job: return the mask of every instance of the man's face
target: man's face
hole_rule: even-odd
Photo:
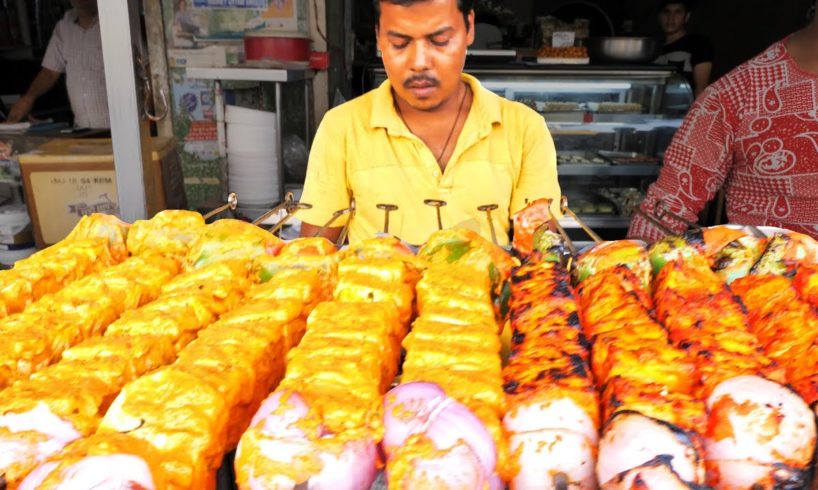
[[[690,15],[683,4],[679,3],[678,4],[672,3],[666,6],[660,13],[659,18],[661,26],[665,34],[669,35],[677,33],[684,29],[687,22],[688,22]]]
[[[97,11],[97,0],[71,0],[72,7],[79,10],[83,10],[95,12]]]
[[[381,10],[380,21],[377,31],[378,44],[387,74],[397,95],[415,109],[429,111],[435,110],[457,92],[465,61],[467,47],[474,41],[474,13],[470,13],[467,26],[455,0],[424,0],[409,6],[402,6],[384,2],[380,3]]]

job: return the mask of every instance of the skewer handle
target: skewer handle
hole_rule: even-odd
[[[314,237],[318,237],[322,235],[335,221],[341,217],[354,211],[354,200],[349,207],[334,212],[330,218],[314,235]]]
[[[436,208],[438,226],[439,230],[443,229],[441,212],[440,208],[446,206],[447,202],[442,200],[432,199],[427,199],[423,201],[425,205],[431,206]]]
[[[654,207],[654,213],[656,217],[660,220],[664,218],[665,216],[669,216],[674,219],[686,225],[690,228],[698,230],[702,227],[697,223],[692,222],[670,211],[667,203],[663,200],[658,200]]]
[[[296,213],[298,211],[304,209],[311,209],[313,205],[295,201],[287,208],[288,214],[282,219],[272,228],[270,230],[271,234],[276,234]]]
[[[388,235],[389,231],[389,214],[393,211],[395,211],[400,208],[396,205],[390,204],[378,204],[375,206],[379,209],[384,211],[384,222],[383,233]]]
[[[285,196],[284,200],[279,204],[263,214],[252,222],[252,224],[257,225],[259,224],[271,216],[278,213],[281,209],[288,209],[290,204],[293,202],[294,198],[293,194],[289,191]]]
[[[231,192],[228,196],[227,201],[224,205],[218,207],[205,214],[203,217],[205,221],[218,214],[228,209],[235,210],[238,204],[237,194],[235,192]]]
[[[339,248],[344,244],[347,238],[348,233],[351,222],[355,215],[356,211],[356,202],[354,198],[351,198],[349,207],[347,210],[349,217],[344,225],[336,243],[336,246]]]
[[[603,241],[599,235],[598,235],[586,224],[568,207],[568,201],[567,196],[562,196],[561,201],[561,210],[564,214],[568,214],[571,218],[577,222],[580,226],[592,239],[595,243],[599,243]]]
[[[553,203],[553,199],[549,199],[548,211],[550,219],[551,219],[572,255],[577,255],[578,251],[564,228],[560,224],[558,219],[553,213],[551,209],[551,204]]]
[[[488,205],[484,205],[477,207],[478,211],[484,212],[486,213],[489,226],[493,243],[498,246],[498,242],[496,232],[492,218],[491,213],[499,208],[498,204],[490,204]]]
[[[649,214],[642,211],[640,207],[638,206],[633,208],[634,213],[638,214],[648,220],[652,224],[658,228],[667,235],[675,235],[676,232]]]

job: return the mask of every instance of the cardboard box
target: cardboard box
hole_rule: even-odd
[[[39,248],[53,244],[66,237],[82,216],[96,212],[114,214],[119,212],[117,187],[111,139],[54,139],[31,152],[18,156],[19,160],[29,213],[33,224],[35,241]],[[174,138],[153,138],[152,167],[145,172],[149,179],[145,186],[148,216],[152,216],[163,209],[186,207],[186,201],[178,183],[182,181],[180,167],[176,153],[176,144]]]
[[[199,67],[224,67],[228,65],[227,48],[223,46],[213,46],[196,49],[168,49],[168,66],[176,68]]]

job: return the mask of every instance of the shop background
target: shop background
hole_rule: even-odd
[[[713,71],[713,81],[725,74],[738,65],[758,54],[771,44],[806,25],[808,9],[815,4],[815,0],[700,0],[690,23],[691,31],[709,37],[716,49]],[[656,3],[652,0],[626,0],[625,14],[633,20],[634,31],[641,34],[660,36],[660,31],[656,19]]]
[[[216,45],[225,47],[228,52],[228,62],[234,64],[240,61],[237,54],[242,50],[244,32],[262,27],[282,31],[310,32],[309,15],[312,7],[307,0],[162,0],[166,48],[183,55],[184,51]],[[174,137],[178,139],[178,147],[189,205],[194,208],[219,200],[224,190],[220,181],[222,160],[218,153],[214,107],[215,95],[213,81],[187,79],[184,68],[170,63],[168,73],[171,92]],[[275,111],[272,88],[253,83],[232,83],[227,81],[222,84],[227,103]],[[303,89],[299,88],[288,93],[289,87],[285,87],[283,110],[285,114],[300,114],[302,117],[289,117],[282,122],[284,134],[303,133]]]
[[[54,27],[70,6],[69,0],[26,0],[22,3],[26,8],[25,16],[29,22],[27,36],[23,35],[23,30],[19,24],[19,15],[15,8],[21,3],[7,0],[0,2],[0,95],[18,95],[24,93],[41,68],[41,61]],[[63,78],[53,90],[39,98],[35,104],[33,112],[60,121],[72,122],[73,119]]]
[[[807,13],[815,0],[698,0],[689,27],[689,31],[709,37],[716,50],[712,77],[714,81],[738,65],[764,50],[767,46],[807,24]],[[476,0],[478,18],[482,16],[490,21],[498,17],[507,22],[509,17],[513,25],[503,26],[506,41],[515,47],[530,46],[535,42],[534,19],[539,16],[554,15],[569,20],[578,17],[590,18],[592,36],[606,36],[611,34],[600,11],[605,11],[618,35],[662,37],[657,16],[658,0]],[[345,0],[353,2],[353,25],[355,53],[355,67],[350,75],[351,82],[345,95],[356,95],[366,90],[365,69],[373,63],[374,47],[374,24],[371,0]]]
[[[310,33],[316,50],[330,50],[331,68],[317,75],[314,85],[314,122],[319,123],[326,109],[367,90],[366,69],[379,61],[374,58],[374,26],[371,0],[161,0],[166,46],[169,50],[198,48],[217,43],[236,48],[244,31],[258,26],[261,22],[276,23],[283,30],[298,30]],[[806,23],[806,13],[815,0],[699,0],[689,30],[708,36],[716,47],[713,75],[715,79]],[[178,139],[189,203],[194,207],[221,196],[220,163],[215,139],[213,83],[205,81],[186,80],[183,68],[171,66],[167,72],[171,93],[174,134]],[[599,11],[605,11],[618,34],[660,36],[657,18],[657,0],[478,0],[478,13],[485,18],[495,17],[511,24],[505,29],[510,46],[531,46],[536,36],[532,29],[537,16],[553,14],[566,18],[585,17],[592,19],[592,35],[608,35],[609,31]],[[0,1],[0,94],[18,94],[24,92],[39,69],[40,61],[54,25],[69,5],[68,0]],[[296,86],[284,90],[284,134],[301,135],[304,122],[303,90]],[[40,116],[69,121],[71,116],[63,83],[39,101],[34,109]],[[253,85],[226,84],[235,103],[272,109],[271,90]],[[31,23],[31,41],[21,43],[20,30],[14,28],[14,5],[26,5]],[[315,27],[319,25],[330,41],[330,47]],[[326,24],[326,13],[334,22]]]

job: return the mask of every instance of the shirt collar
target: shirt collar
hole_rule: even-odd
[[[69,18],[72,24],[79,26],[79,11],[75,9],[71,9],[68,13]],[[96,15],[93,22],[87,29],[93,28],[98,22],[99,17],[100,16]]]
[[[477,79],[470,75],[463,73],[460,78],[469,85],[474,97],[472,103],[471,112],[476,116],[481,137],[488,134],[495,123],[501,123],[501,111],[499,97],[483,87]],[[374,128],[384,128],[392,135],[409,135],[408,130],[395,108],[391,82],[387,79],[375,90],[373,107],[370,119],[370,125]]]

